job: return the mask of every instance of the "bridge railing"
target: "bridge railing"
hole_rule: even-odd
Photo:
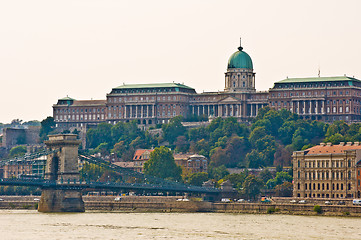
[[[188,185],[181,185],[173,186],[158,184],[131,183],[121,182],[123,183],[111,182],[95,182],[83,181],[74,179],[70,179],[67,181],[60,181],[41,179],[32,179],[10,178],[6,179],[2,178],[4,179],[0,179],[0,185],[17,186],[29,186],[45,188],[61,188],[92,189],[115,189],[119,190],[121,189],[136,190],[159,191],[187,192],[208,193],[217,193],[220,191],[218,189],[197,187]]]

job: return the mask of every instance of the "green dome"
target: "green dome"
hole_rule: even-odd
[[[246,52],[242,51],[243,47],[239,47],[237,52],[233,53],[229,59],[228,64],[228,69],[233,68],[241,68],[252,69],[253,71],[253,64],[251,58]]]

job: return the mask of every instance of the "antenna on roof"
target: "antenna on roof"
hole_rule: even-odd
[[[319,65],[318,72],[318,77],[320,77],[320,67]]]
[[[238,50],[241,51],[243,50],[243,47],[241,45],[241,36],[240,39],[240,47],[238,47]]]

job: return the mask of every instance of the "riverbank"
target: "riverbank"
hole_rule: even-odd
[[[214,202],[196,201],[200,199],[193,201],[177,201],[180,197],[174,196],[170,197],[154,196],[150,197],[144,196],[126,196],[116,200],[113,196],[101,197],[94,197],[84,196],[85,207],[86,211],[123,212],[203,212],[226,213],[262,214],[279,214],[302,215],[346,216],[361,217],[361,206],[345,205],[327,205],[317,202],[313,202],[309,201],[305,204],[295,203],[290,203],[284,199],[277,199],[277,202],[269,203],[255,203],[241,202],[243,203],[233,202],[228,203],[220,202]],[[23,209],[36,210],[40,196],[4,196],[0,202],[0,209]],[[316,213],[313,208],[316,204],[320,206],[322,213]]]

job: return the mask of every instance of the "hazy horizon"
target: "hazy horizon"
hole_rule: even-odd
[[[294,2],[282,0],[274,1],[217,1],[213,0],[157,1],[75,0],[53,1],[49,0],[17,1],[0,1],[0,73],[1,85],[0,104],[2,112],[0,122],[7,123],[16,118],[26,121],[33,120],[41,120],[52,115],[52,106],[60,98],[67,96],[77,99],[105,99],[112,88],[124,84],[170,82],[179,82],[194,88],[198,92],[223,90],[228,58],[236,51],[241,37],[244,50],[251,56],[256,74],[256,90],[261,91],[268,90],[277,81],[290,77],[306,77],[317,76],[319,68],[322,76],[353,76],[361,80],[361,71],[359,60],[361,49],[360,15],[361,1],[310,1]]]

